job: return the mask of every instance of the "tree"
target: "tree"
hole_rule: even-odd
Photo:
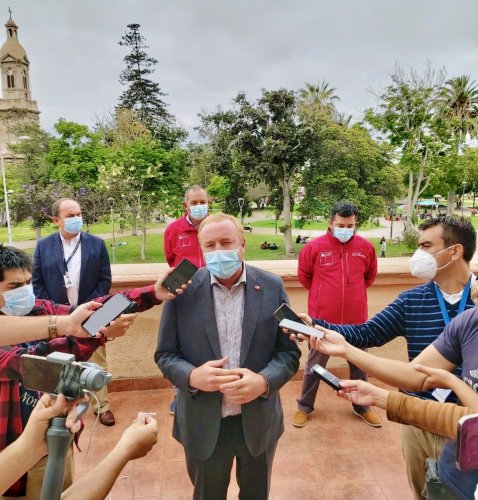
[[[135,23],[127,25],[128,30],[122,37],[119,43],[120,46],[128,47],[131,51],[124,58],[125,68],[121,73],[119,82],[127,87],[119,98],[118,107],[134,110],[142,123],[148,128],[155,138],[160,140],[165,148],[171,148],[186,136],[186,132],[175,126],[173,116],[167,110],[167,105],[162,98],[165,94],[161,89],[158,83],[148,77],[154,73],[154,68],[158,61],[154,58],[149,56],[146,51],[147,47],[145,38],[140,34],[140,24]]]
[[[441,88],[438,97],[438,117],[442,121],[444,138],[451,146],[448,154],[452,160],[445,163],[442,177],[448,189],[448,213],[452,214],[454,206],[454,195],[457,189],[462,187],[462,173],[458,167],[458,158],[463,151],[468,137],[473,138],[477,137],[478,113],[478,87],[474,81],[470,82],[470,76],[464,75],[447,80]]]
[[[392,76],[392,83],[379,98],[381,102],[376,110],[368,109],[365,114],[365,121],[372,126],[375,132],[379,134],[378,139],[387,142],[394,150],[395,154],[404,173],[408,178],[408,193],[407,197],[408,209],[405,221],[406,225],[413,224],[415,206],[419,197],[426,189],[431,179],[431,174],[433,170],[433,159],[446,153],[448,145],[440,136],[442,123],[437,118],[438,97],[444,78],[444,71],[437,72],[428,67],[421,77],[413,69],[408,75],[398,66]]]
[[[107,150],[103,164],[99,166],[100,178],[99,184],[115,201],[115,205],[123,209],[127,208],[139,218],[142,231],[141,260],[145,260],[146,236],[147,222],[159,214],[172,213],[180,206],[187,174],[186,168],[188,164],[187,152],[178,148],[166,150],[158,140],[154,139],[149,131],[139,120],[134,111],[126,109],[117,111],[117,122],[116,129],[111,131],[110,144]]]
[[[247,184],[256,185],[263,180],[273,191],[279,187],[282,192],[284,221],[284,242],[287,255],[294,255],[294,249],[291,236],[291,208],[294,194],[291,189],[293,180],[306,160],[308,147],[312,137],[312,130],[301,123],[298,117],[296,95],[292,90],[282,89],[271,91],[263,90],[260,98],[255,102],[250,101],[242,91],[233,101],[234,109],[225,112],[221,111],[207,115],[202,115],[203,125],[202,130],[204,135],[208,135],[211,140],[211,145],[216,151],[223,171],[219,171],[220,175],[228,176],[231,182],[231,191],[236,199],[229,197],[229,208],[237,213],[237,197],[247,198]],[[242,196],[236,196],[242,190]]]
[[[340,99],[336,93],[336,89],[330,86],[329,82],[322,80],[316,85],[306,82],[305,86],[299,90],[299,107],[301,112],[307,114],[314,115],[318,112],[323,113],[330,117],[334,117],[337,111],[335,105]]]
[[[52,178],[53,169],[46,159],[49,151],[49,145],[52,137],[35,124],[30,124],[18,130],[16,135],[29,137],[16,144],[12,144],[8,147],[18,159],[15,163],[16,167],[12,186],[15,194],[10,198],[14,220],[18,222],[31,219],[32,227],[35,231],[37,240],[41,237],[41,229],[51,221],[51,206],[58,198],[72,195],[72,190],[64,183],[56,181]]]
[[[228,179],[224,177],[218,175],[214,175],[211,179],[209,184],[207,187],[207,192],[216,202],[223,203],[229,194],[230,190],[230,184]]]

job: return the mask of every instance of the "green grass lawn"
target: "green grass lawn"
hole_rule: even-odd
[[[249,261],[258,260],[280,260],[289,259],[285,256],[284,249],[284,243],[282,235],[278,236],[270,235],[262,235],[246,233],[246,250],[245,259]],[[116,261],[118,264],[129,263],[141,263],[140,256],[141,240],[139,235],[135,237],[118,237],[116,240],[117,244],[124,240],[127,244],[116,248]],[[163,240],[163,234],[152,234],[147,236],[146,245],[146,260],[143,262],[165,262]],[[410,251],[403,245],[395,245],[387,244],[387,257],[394,257],[409,256],[414,253]],[[279,246],[279,250],[261,250],[260,246],[265,239],[269,243],[275,243]],[[111,260],[112,258],[112,240],[105,240]],[[374,244],[378,256],[380,252],[379,247],[379,238],[369,240]],[[303,245],[294,244],[296,255],[296,259]]]
[[[317,222],[319,221],[305,223],[303,227],[299,228],[297,221],[293,221],[293,229],[316,230],[326,230],[328,227],[328,221]],[[252,222],[249,224],[253,227],[270,228],[275,228],[276,224],[275,219],[267,219]],[[361,226],[359,230],[367,230],[379,228],[384,226],[379,226],[371,224],[370,222],[367,222]],[[285,222],[280,218],[277,222],[277,227],[280,228]],[[244,222],[247,223],[247,221]]]

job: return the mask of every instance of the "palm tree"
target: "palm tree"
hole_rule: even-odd
[[[306,82],[304,88],[299,89],[299,99],[302,110],[312,114],[318,111],[324,113],[330,117],[334,118],[336,111],[334,102],[341,100],[336,93],[336,89],[330,86],[329,82],[323,80],[319,81],[316,85]]]
[[[456,153],[460,154],[462,146],[466,141],[467,136],[476,136],[478,131],[478,87],[475,81],[471,81],[468,75],[457,76],[446,81],[440,90],[437,103],[439,117],[448,121],[453,140],[456,146]],[[450,215],[453,211],[454,194],[453,191],[448,191],[448,209],[447,211]]]

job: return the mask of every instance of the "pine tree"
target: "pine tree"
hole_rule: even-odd
[[[128,24],[128,29],[122,37],[119,45],[131,48],[131,52],[124,57],[125,68],[121,73],[119,81],[123,85],[128,86],[119,98],[118,108],[132,109],[136,111],[140,119],[148,128],[152,132],[153,136],[161,141],[165,147],[171,147],[185,136],[185,132],[176,127],[174,117],[167,111],[167,105],[162,98],[166,95],[161,89],[159,85],[148,77],[154,73],[154,67],[158,61],[154,58],[149,56],[146,51],[148,47],[145,43],[146,39],[140,34],[140,24]]]

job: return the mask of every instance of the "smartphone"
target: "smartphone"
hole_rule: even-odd
[[[284,328],[296,334],[302,334],[309,337],[314,337],[321,338],[324,336],[323,332],[316,329],[301,322],[292,321],[288,319],[284,319],[279,322],[279,327]]]
[[[183,259],[165,279],[162,284],[167,290],[176,295],[176,289],[179,289],[191,279],[198,269],[198,267],[196,266],[187,259]]]
[[[117,293],[105,301],[102,307],[98,309],[88,318],[82,323],[83,328],[87,331],[90,336],[95,336],[101,328],[107,326],[112,321],[132,307],[132,302],[122,294]]]
[[[324,368],[320,364],[315,364],[311,370],[318,375],[321,380],[322,380],[335,390],[337,391],[341,390],[340,379]]]
[[[460,418],[458,422],[457,434],[456,457],[456,463],[458,468],[464,471],[467,471],[478,468],[478,414],[471,414]]]
[[[300,323],[305,323],[290,307],[287,303],[283,303],[273,314],[279,322],[285,319]]]
[[[23,375],[23,386],[28,389],[53,394],[58,394],[58,387],[60,380],[62,370],[65,365],[60,363],[56,363],[49,361],[44,357],[26,354],[21,356],[21,363]],[[70,400],[74,400],[78,399],[78,394],[68,393],[64,396]],[[79,381],[79,374],[83,368],[81,364],[76,362],[70,364],[78,366],[78,383]]]

